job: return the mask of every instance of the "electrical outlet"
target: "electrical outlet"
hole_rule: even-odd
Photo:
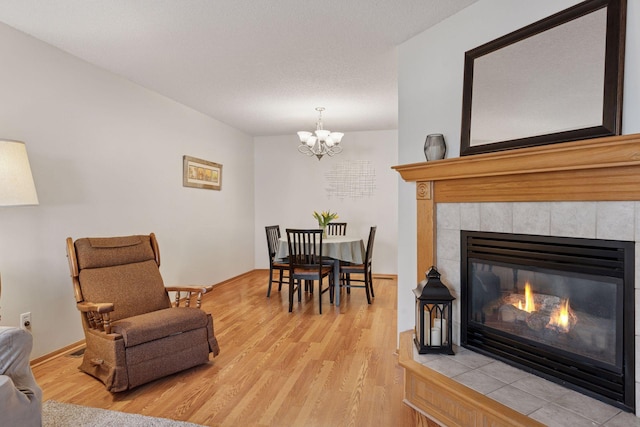
[[[30,330],[31,328],[31,312],[26,312],[28,313],[22,313],[20,316],[20,327],[21,329]]]

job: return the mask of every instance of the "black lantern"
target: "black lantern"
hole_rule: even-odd
[[[447,288],[440,280],[440,274],[433,265],[426,275],[427,279],[420,282],[417,288],[413,290],[416,298],[416,317],[415,336],[414,340],[419,354],[433,353],[454,354],[452,347],[452,303],[455,299]]]

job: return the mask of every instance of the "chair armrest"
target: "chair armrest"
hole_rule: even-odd
[[[196,285],[188,286],[190,285],[182,285],[178,286],[172,286],[166,287],[166,291],[183,292],[200,292],[203,294],[209,292],[213,289],[213,285],[204,286]]]
[[[84,313],[88,328],[104,331],[109,335],[111,332],[110,312],[114,311],[114,303],[102,303],[80,302],[76,304],[78,310]]]
[[[114,303],[97,303],[85,302],[81,302],[77,304],[77,308],[82,312],[89,312],[106,313],[114,311]]]
[[[178,307],[180,306],[181,296],[182,292],[187,293],[184,299],[185,307],[190,307],[191,295],[193,294],[197,294],[196,304],[196,308],[201,308],[201,303],[202,295],[209,292],[213,289],[213,285],[201,286],[171,286],[164,288],[168,292],[175,292],[175,306]]]

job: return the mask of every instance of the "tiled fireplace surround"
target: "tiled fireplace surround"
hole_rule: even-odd
[[[480,155],[425,164],[404,165],[396,167],[406,181],[415,181],[417,185],[418,213],[418,276],[432,263],[438,267],[443,279],[456,297],[460,298],[460,230],[482,231],[632,241],[636,242],[635,269],[635,302],[636,406],[640,408],[640,267],[640,170],[640,135],[630,135],[517,150],[495,154]],[[453,325],[454,343],[460,344],[460,304],[456,301],[454,305]],[[558,191],[559,181],[570,176],[567,189]],[[432,242],[433,250],[426,247]]]
[[[460,230],[483,231],[554,236],[636,241],[636,281],[636,313],[640,313],[640,293],[639,285],[640,248],[640,202],[551,202],[531,203],[445,203],[437,205],[437,266],[444,282],[449,286],[455,297],[460,298]],[[640,341],[639,330],[640,316],[636,316],[635,356],[636,364],[636,403],[640,394],[640,383],[638,378],[640,357]],[[458,299],[454,304],[453,327],[454,343],[460,345],[460,304]]]
[[[636,241],[636,281],[636,313],[640,312],[640,247],[640,202],[551,202],[529,203],[443,203],[437,205],[437,268],[442,275],[442,279],[450,288],[455,297],[460,298],[460,230],[495,232],[570,237],[632,241]],[[460,344],[460,304],[454,303],[454,343]],[[640,316],[636,316],[636,361],[640,363]],[[636,377],[636,388],[640,387],[640,381]]]

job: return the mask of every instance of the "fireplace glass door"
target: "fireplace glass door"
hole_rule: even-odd
[[[583,274],[533,268],[519,265],[472,261],[471,266],[470,316],[469,325],[475,325],[516,336],[520,340],[563,354],[590,359],[590,363],[610,365],[619,368],[622,364],[621,338],[617,335],[622,331],[622,280],[617,278],[592,276]]]
[[[461,342],[465,346],[520,367],[551,380],[564,384],[627,410],[635,409],[634,336],[634,243],[614,241],[462,231]]]

